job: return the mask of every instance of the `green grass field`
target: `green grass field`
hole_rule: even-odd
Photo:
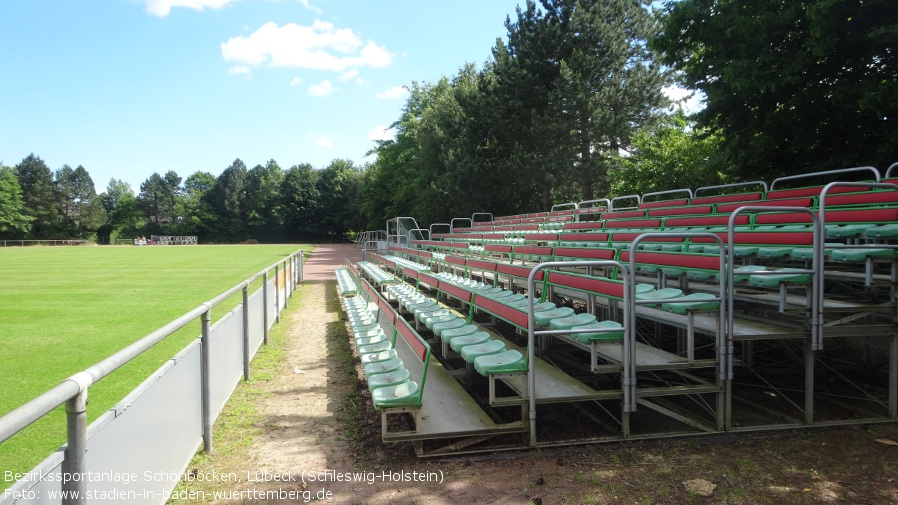
[[[299,249],[296,245],[244,245],[238,246],[133,247],[129,246],[0,248],[0,385],[0,417],[55,386],[72,375],[93,365]],[[200,333],[198,320],[175,334],[90,388],[88,414],[89,423],[105,412]],[[0,491],[10,486],[2,477],[6,471],[20,472],[28,470],[65,442],[65,413],[60,409],[0,445]],[[213,323],[242,301],[239,293],[212,310]],[[251,293],[262,285],[259,279],[251,287]]]

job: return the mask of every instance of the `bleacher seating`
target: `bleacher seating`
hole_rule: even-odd
[[[427,407],[420,372],[402,372],[405,358],[440,369],[439,387],[452,386],[454,402],[478,398],[478,380],[488,382],[488,406],[521,408],[521,418],[484,428],[481,408],[469,407],[470,431],[452,429],[453,436],[471,435],[446,451],[475,446],[493,436],[530,429],[533,444],[533,405],[595,402],[603,407],[589,416],[612,416],[620,431],[600,437],[632,438],[630,419],[646,411],[697,432],[722,432],[771,426],[814,425],[818,415],[827,423],[898,420],[898,315],[898,187],[876,181],[789,188],[752,183],[684,192],[689,197],[624,197],[581,208],[495,217],[401,245],[357,265],[362,276],[385,291],[383,296],[373,287],[354,298],[389,315],[392,337],[353,301],[351,289],[340,288],[362,364],[391,369],[383,376],[399,386],[377,393],[376,407],[408,409],[416,418],[418,440],[446,438],[447,428],[430,428],[419,410]],[[852,365],[866,378],[888,376],[887,382],[863,386],[869,403],[852,410],[826,394]],[[825,359],[825,370],[839,370],[824,383],[817,379],[813,363]],[[638,424],[639,436],[664,436],[649,420]],[[433,345],[433,357],[407,351]],[[869,374],[878,358],[889,366]],[[862,388],[849,384],[838,394]]]

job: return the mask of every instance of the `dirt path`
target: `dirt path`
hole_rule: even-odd
[[[880,440],[898,440],[898,428],[895,424],[800,433],[612,444],[515,454],[499,459],[418,460],[413,457],[407,443],[386,447],[380,440],[379,417],[371,407],[364,385],[357,377],[336,298],[333,270],[346,259],[360,261],[360,251],[351,245],[319,245],[305,264],[305,282],[299,293],[301,302],[285,321],[288,335],[284,360],[273,379],[260,383],[265,392],[257,405],[263,419],[242,469],[257,482],[240,482],[233,489],[246,492],[245,498],[221,503],[283,504],[315,502],[333,504],[489,504],[746,503],[898,503],[898,449]],[[272,492],[263,499],[251,493]],[[355,425],[347,425],[347,419],[356,419]]]

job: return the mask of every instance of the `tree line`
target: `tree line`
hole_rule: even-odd
[[[53,172],[40,157],[31,154],[14,167],[0,167],[0,201],[8,202],[0,212],[0,238],[96,238],[99,243],[114,243],[116,238],[157,235],[196,235],[204,242],[238,242],[250,239],[266,242],[286,241],[327,236],[341,238],[346,231],[363,227],[358,214],[352,210],[358,194],[362,171],[350,161],[336,159],[326,168],[317,171],[309,164],[295,165],[284,171],[274,159],[250,169],[238,158],[216,177],[209,172],[198,171],[184,178],[171,169],[163,174],[155,173],[142,182],[136,192],[128,183],[118,179],[111,179],[104,192],[97,194],[88,171],[82,166],[72,169],[67,165]]]
[[[889,0],[803,0],[792,2],[761,0],[748,7],[738,0],[679,0],[658,9],[645,0],[529,0],[506,20],[507,38],[497,40],[483,66],[468,64],[435,82],[413,82],[399,119],[391,126],[396,138],[375,143],[376,161],[360,167],[341,159],[320,170],[303,163],[284,170],[273,160],[249,169],[238,159],[218,176],[199,171],[182,180],[174,171],[153,174],[136,189],[114,178],[103,193],[95,194],[87,169],[65,166],[53,172],[34,154],[14,167],[0,167],[0,237],[97,236],[100,241],[137,234],[198,235],[203,241],[294,240],[311,234],[338,237],[352,231],[381,228],[393,216],[414,216],[422,226],[486,211],[497,215],[548,209],[557,203],[758,179],[860,165],[884,168],[898,159],[898,71],[898,4]],[[705,108],[690,117],[673,109],[664,91],[674,84],[703,93]]]

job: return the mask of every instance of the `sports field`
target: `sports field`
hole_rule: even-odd
[[[297,245],[242,245],[238,246],[189,246],[153,247],[109,246],[0,248],[0,406],[0,416],[13,410],[74,374],[98,362],[299,249]],[[96,419],[200,333],[198,320],[90,388],[89,393],[88,422]],[[2,477],[6,471],[21,472],[31,468],[65,441],[65,417],[60,407],[51,415],[0,445],[0,490],[11,486]],[[213,323],[242,301],[239,293],[211,311]],[[259,279],[249,287],[251,293],[262,285]]]

